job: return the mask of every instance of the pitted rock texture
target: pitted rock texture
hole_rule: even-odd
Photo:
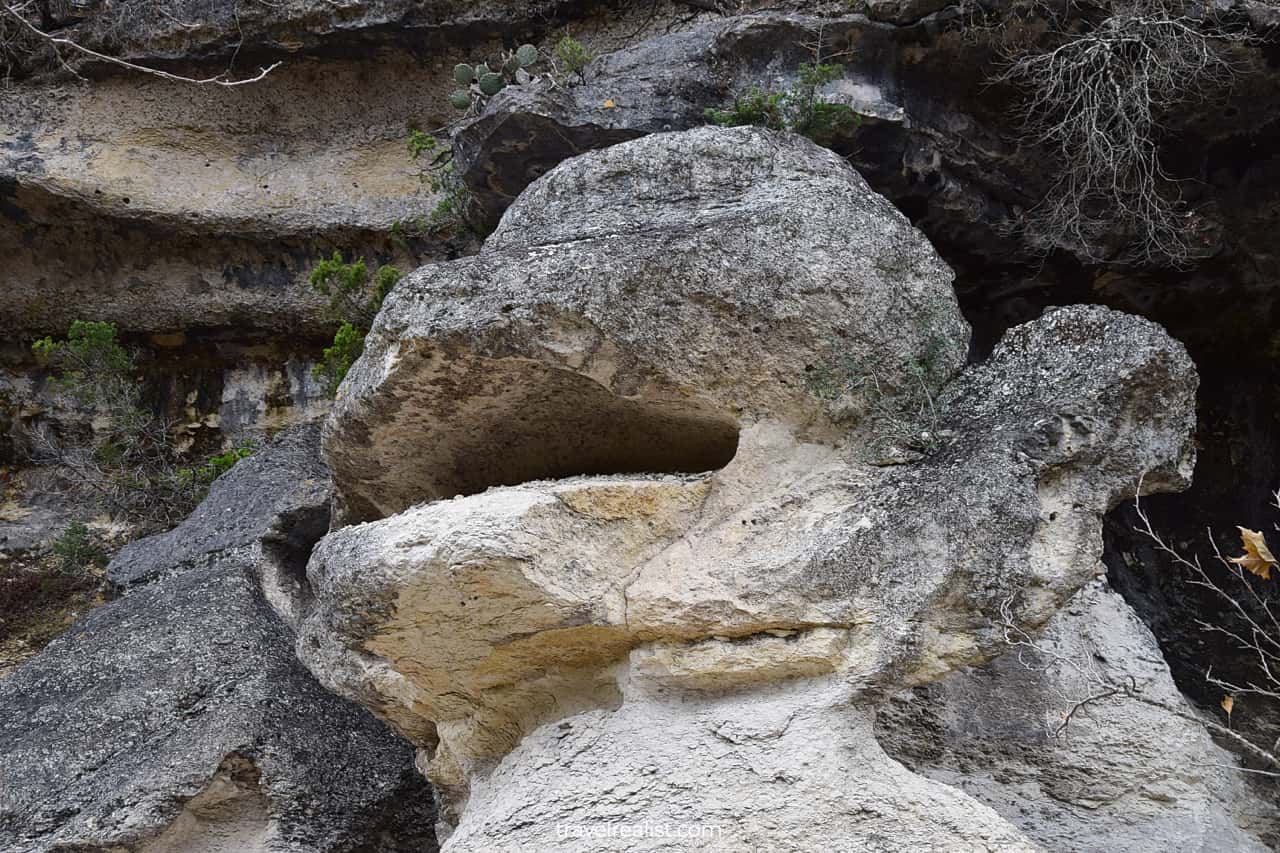
[[[1194,720],[1195,710],[1176,689],[1155,640],[1124,600],[1100,580],[1083,588],[1050,621],[1036,649],[1015,649],[980,668],[967,669],[894,697],[881,708],[875,734],[888,753],[919,774],[956,787],[993,808],[1047,850],[1076,853],[1107,849],[1144,853],[1174,850],[1273,850],[1277,804],[1264,800],[1234,768],[1235,762]],[[1082,700],[1100,694],[1099,683],[1131,679],[1147,702],[1120,695],[1103,697],[1076,711],[1069,725],[1060,732],[1065,716]]]
[[[317,599],[300,632],[299,656],[328,686],[375,709],[420,746],[442,801],[447,851],[538,849],[559,826],[600,828],[611,822],[730,826],[723,835],[684,841],[678,849],[888,850],[901,837],[940,849],[1034,849],[1019,831],[968,797],[905,773],[865,739],[875,697],[993,658],[1005,648],[1003,618],[1034,631],[1098,572],[1102,514],[1137,490],[1179,490],[1190,479],[1196,374],[1183,348],[1152,323],[1101,308],[1063,308],[1010,332],[989,359],[946,382],[961,362],[967,331],[932,248],[848,168],[806,141],[753,129],[705,129],[632,141],[569,161],[531,186],[478,258],[421,269],[389,297],[326,429],[325,448],[349,522],[319,542],[307,570]],[[922,430],[937,446],[908,465],[871,466],[861,451],[877,439],[872,380],[892,386],[914,375],[938,417]],[[700,455],[704,466],[631,467],[707,437],[709,423],[737,433],[732,453]],[[656,839],[601,841],[589,832],[564,850],[672,850]],[[797,797],[836,817],[821,835],[802,829]],[[649,445],[601,465],[600,447],[624,447],[648,432]],[[857,746],[854,760],[815,741],[829,734]],[[778,725],[749,731],[760,702]],[[820,189],[807,178],[815,164],[838,179]],[[774,767],[782,757],[813,753],[813,761]],[[796,786],[781,797],[766,779]],[[722,798],[705,781],[726,779]]]
[[[270,545],[295,534],[315,537],[322,531],[294,522],[290,501],[254,501],[255,486],[270,497],[302,469],[323,478],[313,434],[289,436],[253,463],[236,465],[197,513],[209,527],[136,543],[125,561],[148,570],[126,594],[90,613],[63,636],[0,682],[0,848],[18,853],[64,850],[89,851],[287,853],[363,850],[372,853],[416,853],[433,850],[434,794],[415,769],[413,749],[367,711],[330,694],[296,661],[294,633],[264,596]],[[236,510],[253,513],[258,530],[251,531]],[[159,566],[166,550],[173,562]]]
[[[834,154],[797,137],[748,128],[701,129],[628,143],[573,160],[536,183],[508,213],[478,256],[421,268],[394,290],[365,344],[367,355],[353,368],[326,429],[326,460],[333,467],[343,521],[377,519],[422,501],[480,491],[489,486],[583,473],[694,471],[719,467],[732,458],[738,425],[771,418],[785,421],[800,433],[835,433],[835,421],[856,419],[866,408],[852,399],[840,414],[814,390],[815,376],[851,363],[891,384],[928,358],[937,383],[962,364],[969,336],[950,289],[951,273],[910,224]]]
[[[208,496],[187,519],[172,530],[128,544],[108,565],[107,579],[118,588],[150,580],[165,572],[181,571],[205,559],[231,551],[244,552],[254,561],[291,558],[304,564],[311,545],[322,536],[329,524],[331,489],[328,470],[317,454],[320,425],[299,426],[275,438],[265,447],[239,462],[212,484]]]

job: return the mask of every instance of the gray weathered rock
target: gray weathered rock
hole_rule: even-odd
[[[151,580],[92,612],[42,652],[0,682],[0,847],[7,851],[247,851],[432,851],[433,793],[414,767],[412,749],[367,712],[328,693],[296,662],[293,633],[264,597],[261,574],[272,547],[306,549],[295,537],[319,536],[314,517],[324,509],[323,467],[314,460],[314,436],[303,433],[238,464],[183,529],[136,544],[116,569],[133,571],[132,580]],[[315,478],[311,484],[288,482],[305,474]]]
[[[399,39],[427,41],[434,47],[447,39],[479,33],[502,36],[556,13],[566,0],[532,0],[515,5],[501,0],[367,0],[356,3],[336,3],[331,0],[288,0],[232,6],[213,0],[134,0],[124,3],[101,0],[55,0],[53,7],[63,7],[52,15],[52,24],[67,28],[60,34],[135,61],[177,60],[192,62],[244,52],[254,56],[294,54],[344,35],[376,45],[378,32],[392,28]]]
[[[317,600],[300,633],[299,655],[326,685],[375,709],[423,748],[447,808],[442,815],[450,852],[537,849],[558,826],[596,826],[615,820],[725,827],[682,849],[884,850],[890,837],[940,849],[1033,849],[1019,830],[967,797],[903,772],[866,740],[871,710],[882,693],[933,681],[1004,650],[1003,618],[1029,630],[1042,625],[1097,572],[1102,513],[1138,490],[1179,490],[1189,480],[1196,374],[1183,348],[1150,322],[1101,308],[1064,308],[1010,332],[991,357],[939,389],[960,363],[966,331],[932,248],[849,169],[809,142],[754,129],[702,129],[628,142],[569,161],[536,182],[512,207],[479,257],[419,270],[389,298],[325,431],[325,448],[349,522],[319,543],[307,568]],[[905,465],[869,466],[863,452],[896,426],[932,450]],[[609,850],[661,850],[657,841],[610,840]],[[601,850],[589,837],[562,839],[565,850]],[[815,811],[831,817],[821,838],[805,827]],[[726,780],[723,793],[691,785],[693,779]],[[830,756],[828,738],[854,746]],[[924,797],[938,804],[928,815],[914,806]]]
[[[738,425],[766,419],[784,420],[802,434],[836,432],[835,423],[862,415],[866,403],[850,397],[839,409],[817,389],[817,377],[852,362],[891,384],[929,360],[929,383],[940,384],[963,362],[968,333],[949,286],[950,273],[907,221],[834,154],[797,137],[748,128],[706,128],[624,144],[571,161],[531,187],[476,256],[422,268],[395,288],[366,342],[366,352],[344,385],[325,433],[344,521],[380,518],[423,500],[472,493],[490,486],[580,473],[703,470],[722,466],[733,454]]]
[[[777,12],[738,15],[661,35],[596,58],[579,82],[510,87],[491,100],[481,115],[464,125],[454,136],[457,169],[492,222],[536,178],[570,156],[650,133],[685,129],[706,123],[705,109],[725,107],[752,90],[783,92],[795,83],[800,64],[813,61],[812,46],[821,42],[825,55],[838,55],[845,75],[822,89],[823,99],[850,106],[863,121],[840,146],[878,190],[902,206],[928,204],[930,224],[942,235],[993,242],[989,224],[1010,214],[1006,205],[1030,203],[1025,189],[1004,172],[1011,151],[1006,140],[975,121],[957,94],[984,81],[972,75],[984,55],[981,47],[960,49],[935,35],[936,26],[898,26],[859,15],[825,16]],[[883,6],[887,17],[910,17],[928,8],[923,2]],[[926,55],[918,49],[923,39],[934,49]],[[1007,241],[1000,241],[1004,252],[1014,251]]]
[[[1014,649],[981,668],[963,670],[894,698],[881,710],[875,734],[888,752],[916,772],[956,787],[993,808],[1048,850],[1083,853],[1105,849],[1141,853],[1173,850],[1272,850],[1259,835],[1276,823],[1276,806],[1259,798],[1233,768],[1235,762],[1195,721],[1177,715],[1196,713],[1177,690],[1152,635],[1120,597],[1100,581],[1086,586],[1053,618],[1034,648]],[[1128,683],[1131,677],[1146,702],[1119,695],[1104,697],[1079,710],[1063,733],[1054,735],[1077,702],[1100,693],[1105,682]]]
[[[136,541],[122,549],[108,567],[108,580],[120,587],[151,580],[164,571],[182,571],[199,561],[231,551],[252,552],[256,558],[265,550],[281,555],[291,554],[305,562],[307,550],[328,529],[331,489],[328,470],[317,454],[320,426],[316,424],[291,429],[238,463],[211,485],[208,496],[187,519],[170,531]]]

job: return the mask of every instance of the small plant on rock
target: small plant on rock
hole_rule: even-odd
[[[472,202],[471,192],[455,172],[452,160],[452,149],[433,135],[411,128],[408,143],[411,160],[425,162],[418,176],[431,192],[440,196],[439,200],[429,216],[429,227],[445,232],[454,232],[471,228],[467,214]],[[420,221],[414,225],[420,233],[429,229],[427,223]],[[393,225],[393,238],[397,229]]]
[[[456,110],[467,111],[481,107],[487,99],[497,94],[509,85],[523,85],[534,79],[528,70],[539,61],[539,54],[535,45],[525,44],[513,51],[504,51],[498,62],[491,65],[486,61],[475,64],[461,63],[454,67],[454,80],[464,88],[455,90],[450,96],[450,103]]]
[[[0,644],[17,639],[21,646],[35,652],[63,631],[75,615],[95,603],[101,587],[102,570],[108,561],[108,551],[102,540],[83,523],[73,522],[55,539],[49,552],[32,559],[15,558],[0,560]]]
[[[564,35],[557,44],[554,51],[557,63],[564,68],[566,72],[576,75],[581,78],[586,66],[595,58],[581,42],[569,35]]]
[[[240,445],[208,457],[204,464],[190,468],[180,469],[179,475],[196,482],[208,485],[226,473],[239,461],[252,455],[255,450],[252,442],[245,440]]]
[[[333,397],[356,359],[362,354],[365,335],[349,322],[343,322],[335,334],[332,345],[324,348],[321,361],[313,369],[313,375],[326,382],[326,393]]]
[[[942,448],[955,437],[945,428],[938,394],[950,378],[954,359],[951,355],[954,344],[931,317],[926,317],[929,333],[918,355],[903,362],[857,360],[849,357],[838,357],[825,364],[806,368],[806,383],[813,394],[825,402],[828,413],[834,420],[854,422],[865,432],[866,459],[873,464],[894,464],[916,461]]]
[[[102,544],[86,525],[78,521],[70,524],[54,542],[52,548],[55,566],[60,573],[71,575],[83,574],[93,566],[104,567],[108,555]]]
[[[786,91],[764,92],[758,86],[737,98],[729,108],[721,110],[710,108],[705,111],[707,122],[726,127],[756,125],[779,131],[785,130],[805,136],[827,147],[838,137],[857,127],[862,119],[849,105],[827,101],[818,93],[823,86],[843,76],[843,65],[815,62],[799,65],[797,81]]]

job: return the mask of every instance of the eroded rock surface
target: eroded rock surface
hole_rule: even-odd
[[[402,510],[419,501],[482,491],[489,486],[583,473],[694,471],[720,467],[733,456],[739,422],[775,418],[801,434],[835,434],[834,423],[864,414],[866,402],[841,392],[850,371],[863,370],[893,384],[927,360],[932,383],[948,377],[963,362],[968,331],[956,308],[948,270],[907,221],[834,154],[802,139],[745,128],[729,131],[708,128],[621,145],[568,163],[531,187],[476,256],[420,269],[392,292],[326,428],[326,457],[335,471],[343,520],[370,520]],[[813,391],[820,381],[831,385],[831,400]]]
[[[664,838],[598,840],[611,822],[718,828],[678,849],[885,850],[904,838],[933,849],[1034,849],[1019,829],[962,792],[905,772],[869,738],[875,697],[993,658],[1006,648],[1001,618],[1034,631],[1097,573],[1102,513],[1137,490],[1180,489],[1189,481],[1196,374],[1184,350],[1153,323],[1099,308],[1064,308],[1010,332],[988,361],[959,373],[967,336],[942,265],[927,243],[849,167],[806,141],[755,129],[706,129],[647,137],[573,159],[541,179],[512,207],[479,257],[419,270],[387,302],[325,433],[345,522],[318,545],[307,568],[317,601],[300,634],[299,655],[327,685],[374,708],[424,749],[452,851],[539,849],[563,826],[589,829],[556,842],[559,850],[672,850]],[[865,452],[898,422],[928,451],[871,466]]]
[[[1137,853],[1173,850],[1273,850],[1276,805],[1259,797],[1234,768],[1235,762],[1195,721],[1193,708],[1177,690],[1153,637],[1127,604],[1101,580],[1084,587],[1049,623],[1037,649],[1014,649],[981,668],[962,670],[934,683],[901,694],[885,705],[877,722],[877,736],[888,752],[918,773],[959,788],[994,809],[1050,851],[1122,850]],[[1102,692],[1100,685],[1131,680],[1146,702],[1122,695],[1102,697],[1079,709],[1077,704]],[[1064,717],[1075,708],[1071,723],[1064,727]]]
[[[7,851],[235,851],[239,853],[360,850],[403,853],[434,849],[432,791],[414,768],[413,750],[368,712],[329,693],[296,661],[293,632],[268,601],[273,545],[287,545],[289,534],[317,536],[324,529],[298,522],[296,507],[315,512],[324,477],[313,433],[288,437],[222,478],[195,517],[204,521],[132,546],[115,565],[132,568],[136,587],[80,620],[70,631],[0,682],[0,847]],[[281,487],[304,472],[314,480],[299,479],[291,492]]]

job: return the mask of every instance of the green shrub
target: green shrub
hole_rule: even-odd
[[[212,455],[201,465],[188,468],[179,469],[179,476],[206,488],[228,471],[239,461],[252,455],[254,451],[253,443],[245,439],[240,445],[220,453]]]
[[[201,484],[182,474],[183,454],[177,449],[167,423],[144,405],[141,385],[137,378],[134,357],[119,341],[116,327],[111,323],[78,321],[72,323],[64,340],[45,338],[33,344],[33,351],[53,372],[54,384],[84,408],[94,411],[95,421],[88,435],[72,440],[57,439],[46,429],[34,429],[30,435],[36,461],[59,466],[80,489],[93,497],[109,513],[147,528],[168,528],[187,515],[205,494]]]
[[[254,447],[252,443],[246,440],[236,447],[219,454],[210,456],[205,466],[212,475],[211,479],[215,479],[221,476],[231,469],[237,462],[252,455],[254,451]]]
[[[331,396],[335,395],[339,386],[346,376],[354,362],[361,354],[363,350],[365,335],[349,322],[343,322],[335,334],[332,345],[323,350],[322,361],[313,367],[313,375],[326,382],[326,393]]]
[[[555,57],[568,72],[581,76],[584,69],[595,58],[580,42],[569,35],[565,35],[557,44],[555,48]]]
[[[349,262],[344,261],[342,253],[336,251],[331,258],[319,260],[309,276],[313,288],[329,297],[330,316],[340,323],[331,346],[325,348],[320,362],[313,367],[313,376],[325,382],[326,393],[333,395],[356,359],[363,350],[364,338],[384,300],[401,275],[397,268],[387,265],[379,266],[371,277],[366,261],[362,258]]]
[[[765,92],[755,86],[746,94],[737,98],[729,108],[721,110],[710,108],[704,112],[707,122],[723,126],[757,125],[780,131],[785,130],[805,136],[822,145],[830,145],[837,137],[850,131],[861,123],[861,117],[848,105],[827,101],[820,96],[818,89],[843,75],[843,65],[814,62],[799,65],[797,81],[784,92]]]
[[[470,191],[455,172],[452,160],[452,150],[434,137],[411,127],[408,143],[411,159],[415,161],[422,159],[426,155],[431,155],[419,174],[420,179],[432,193],[441,195],[429,218],[429,227],[444,232],[456,232],[464,229],[471,230],[468,214],[472,201]],[[429,229],[420,222],[415,226],[421,234]],[[397,229],[393,225],[393,238]]]
[[[726,127],[756,125],[779,131],[787,129],[787,122],[784,110],[785,93],[767,93],[754,86],[747,94],[737,98],[730,108],[723,110],[708,108],[705,112],[706,119],[711,123]]]
[[[367,329],[372,323],[386,296],[402,275],[394,266],[379,266],[371,278],[366,261],[362,258],[346,263],[341,252],[335,251],[330,259],[320,259],[310,273],[309,280],[312,288],[328,297],[330,313],[335,319],[356,324]]]
[[[94,566],[104,567],[107,559],[106,550],[85,524],[77,521],[70,524],[53,543],[52,549],[57,570],[65,574],[79,574]]]
[[[118,342],[116,326],[110,323],[76,320],[71,325],[66,339],[61,341],[46,337],[33,343],[32,352],[44,363],[61,363],[62,372],[57,380],[61,387],[72,394],[83,405],[92,406],[112,400],[113,387],[121,381],[128,381],[133,368],[132,357]]]

